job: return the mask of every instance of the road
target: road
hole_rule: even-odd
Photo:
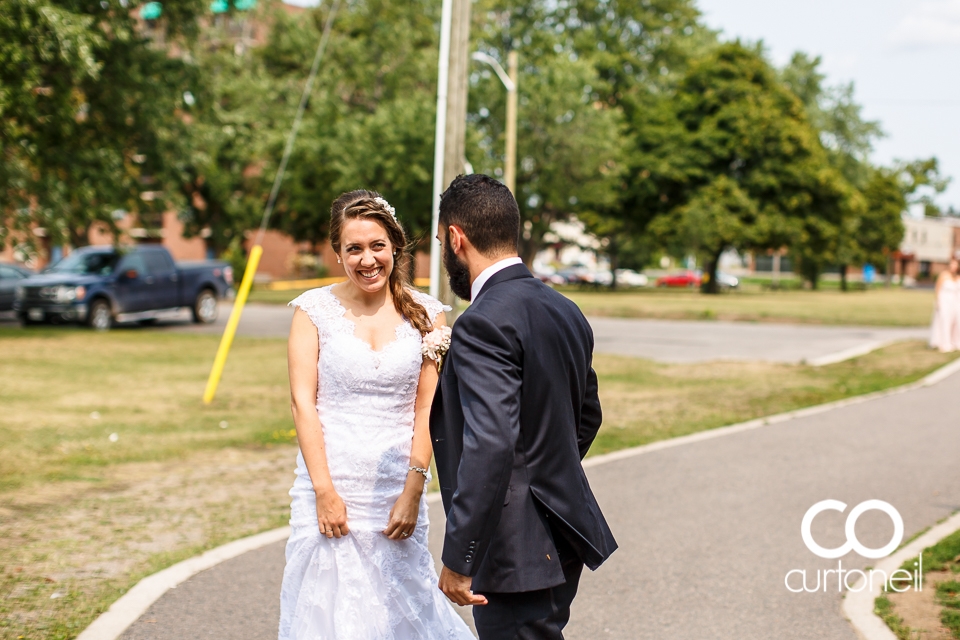
[[[824,326],[819,325],[740,323],[730,322],[603,318],[589,318],[595,333],[596,353],[639,357],[667,363],[688,363],[722,360],[825,364],[834,359],[857,355],[896,340],[928,338],[929,331],[926,327],[904,328]],[[282,305],[247,304],[238,327],[238,336],[287,338],[293,310]],[[135,325],[122,325],[130,330],[149,330],[207,334],[221,334],[231,310],[231,303],[221,303],[218,321],[210,325],[196,325],[191,322],[189,312],[183,311],[165,317],[148,329]],[[16,326],[12,315],[0,316],[0,326]]]
[[[928,338],[927,328],[840,327],[831,326],[633,319],[589,318],[595,332],[596,352],[646,358],[662,362],[690,363],[717,360],[767,361],[788,363],[811,362],[860,349],[874,347],[895,340]],[[246,307],[238,328],[238,335],[254,337],[287,337],[293,310],[279,305],[251,304]],[[219,320],[211,325],[193,325],[187,315],[160,323],[157,330],[197,333],[221,333],[231,310],[229,305],[222,305]]]
[[[960,374],[933,386],[888,396],[783,423],[658,450],[588,468],[589,478],[621,547],[596,573],[586,573],[566,636],[569,640],[623,639],[707,640],[830,639],[856,640],[855,633],[840,612],[841,596],[836,592],[790,593],[783,582],[791,569],[805,569],[812,578],[816,569],[836,569],[836,562],[816,558],[802,543],[799,524],[808,507],[829,497],[849,504],[848,510],[866,499],[884,499],[900,511],[908,537],[960,509],[960,439],[957,432],[960,415]],[[276,544],[237,558],[199,574],[162,598],[122,637],[128,640],[157,640],[212,637],[251,640],[275,637],[284,546]],[[871,510],[857,520],[856,537],[868,547],[882,547],[891,538],[892,524],[884,514]],[[814,521],[813,538],[828,548],[843,543],[843,515],[827,511]],[[432,548],[438,554],[442,515],[432,510]],[[860,568],[873,563],[853,553],[841,559],[845,568]]]

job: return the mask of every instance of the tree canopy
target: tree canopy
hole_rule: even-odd
[[[902,237],[901,213],[911,205],[937,216],[936,196],[947,186],[935,159],[907,161],[885,168],[872,165],[869,155],[882,130],[864,117],[851,84],[828,85],[817,58],[799,52],[781,69],[773,68],[761,47],[723,41],[704,24],[693,0],[479,0],[474,3],[471,47],[504,62],[513,50],[520,59],[517,193],[523,222],[522,253],[530,262],[552,223],[576,216],[599,238],[612,263],[640,267],[658,252],[697,255],[706,267],[705,290],[715,291],[718,258],[727,248],[760,253],[788,248],[798,269],[814,287],[824,269],[874,261],[882,268]],[[116,212],[133,211],[142,219],[173,207],[190,235],[203,236],[212,254],[242,253],[244,232],[257,226],[328,10],[326,5],[292,15],[276,1],[216,18],[206,15],[203,0],[166,0],[160,18],[141,19],[142,0],[0,0],[0,203],[5,221],[0,242],[46,235],[51,244],[83,244],[91,224],[115,225]],[[341,192],[361,187],[379,189],[393,204],[418,246],[424,249],[429,236],[440,2],[360,0],[342,4],[271,221],[274,227],[315,246],[326,239],[330,202]],[[506,91],[488,67],[471,63],[466,158],[477,171],[503,175]],[[247,20],[266,34],[259,47],[230,31]]]
[[[55,244],[85,244],[88,228],[97,221],[114,228],[115,210],[135,210],[145,213],[162,211],[167,203],[166,185],[175,184],[175,163],[186,135],[182,115],[186,90],[195,83],[196,67],[184,56],[173,55],[171,49],[157,47],[150,30],[161,32],[168,43],[189,42],[203,8],[200,0],[168,0],[163,5],[163,18],[145,24],[138,16],[144,2],[133,0],[95,2],[79,0],[0,0],[0,210],[6,220],[0,241],[5,241],[12,231],[29,245],[39,233]]]

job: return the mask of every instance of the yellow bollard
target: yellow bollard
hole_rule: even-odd
[[[221,339],[214,363],[208,379],[203,398],[204,404],[210,404],[214,398],[243,309],[253,282],[254,275],[263,251],[261,245],[256,245],[251,248],[246,268],[239,288],[231,314]]]

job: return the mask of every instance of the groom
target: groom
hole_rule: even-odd
[[[581,463],[596,435],[601,422],[597,377],[591,366],[593,341],[591,328],[575,304],[532,277],[518,256],[520,221],[517,203],[506,186],[486,175],[459,176],[441,197],[439,235],[452,292],[473,304],[457,319],[431,412],[430,425],[444,507],[447,519],[439,587],[454,603],[472,606],[480,640],[561,639],[584,564],[595,570],[617,547],[587,481]]]

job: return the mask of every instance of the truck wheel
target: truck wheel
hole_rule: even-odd
[[[36,326],[39,322],[30,319],[24,314],[18,316],[19,324],[20,322],[21,327],[27,327]]]
[[[91,304],[87,321],[88,326],[97,331],[106,331],[110,329],[113,321],[111,308],[108,301],[101,298],[96,300]]]
[[[203,289],[198,295],[192,308],[193,322],[200,324],[209,324],[215,322],[218,316],[218,307],[216,295],[211,289]]]

